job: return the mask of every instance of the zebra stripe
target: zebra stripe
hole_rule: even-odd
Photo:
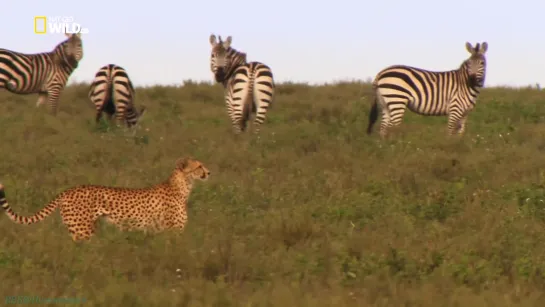
[[[382,111],[382,118],[380,128],[381,137],[386,137],[388,128],[396,126],[400,124],[406,108],[418,114],[428,116],[448,116],[448,128],[450,136],[456,133],[460,135],[465,131],[465,124],[469,113],[475,106],[477,97],[484,84],[486,73],[486,61],[485,54],[489,45],[485,42],[474,47],[470,43],[466,43],[466,48],[470,55],[457,70],[437,72],[428,71],[423,69],[400,65],[391,66],[378,73],[373,83],[373,88],[376,95],[369,117],[368,134],[372,133],[372,128],[378,117],[379,107]]]
[[[104,111],[110,121],[114,113],[119,124],[124,123],[129,127],[136,125],[137,121],[145,111],[145,107],[141,107],[139,112],[134,108],[135,91],[134,87],[125,69],[115,64],[109,64],[100,68],[91,84],[88,97],[94,104],[96,109],[95,121],[98,123]]]
[[[264,123],[266,117],[266,113],[273,101],[275,88],[273,74],[269,66],[259,62],[252,62],[248,63],[246,59],[246,53],[240,52],[230,47],[233,39],[230,35],[224,42],[219,35],[219,41],[216,40],[216,36],[212,34],[210,37],[210,43],[212,47],[210,67],[216,82],[222,83],[225,89],[225,101],[228,115],[231,119],[234,132],[238,134],[246,130],[247,124],[252,113],[255,115],[254,124],[254,133],[259,133],[260,125]]]
[[[21,94],[38,94],[37,107],[46,102],[51,111],[54,116],[57,112],[57,106],[60,95],[64,88],[70,76],[77,67],[83,56],[83,50],[81,37],[81,33],[73,34],[66,33],[67,39],[59,44],[50,52],[34,54],[24,54],[5,49],[0,49],[0,89],[5,87],[10,93]]]

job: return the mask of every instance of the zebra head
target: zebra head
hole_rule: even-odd
[[[484,84],[486,73],[486,59],[485,54],[488,48],[487,42],[483,42],[482,44],[479,43],[478,42],[474,48],[471,43],[467,42],[466,47],[467,51],[472,55],[464,63],[465,70],[467,71],[468,76],[468,80],[471,86],[482,87],[484,86]]]
[[[60,62],[69,66],[70,67],[75,68],[78,66],[78,62],[83,58],[83,49],[82,44],[81,33],[71,34],[67,33],[65,34],[68,38],[68,39],[59,44],[55,49],[54,52]]]
[[[211,53],[211,61],[210,63],[211,71],[214,75],[216,82],[223,82],[227,79],[237,66],[246,63],[246,54],[242,52],[239,52],[231,47],[232,37],[228,36],[224,42],[220,35],[216,41],[216,36],[212,34],[210,37],[210,43],[212,48]]]
[[[228,53],[232,41],[232,37],[228,36],[224,42],[219,35],[219,41],[217,40],[215,35],[213,33],[210,37],[210,43],[212,48],[211,53],[211,61],[210,63],[211,71],[214,75],[216,82],[222,82],[225,80],[227,72],[229,68],[230,62],[230,58],[228,57]]]

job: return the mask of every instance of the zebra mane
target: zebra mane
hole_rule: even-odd
[[[239,52],[239,56],[242,60],[243,58],[244,63],[247,63],[247,54],[244,52]]]
[[[78,67],[78,61],[75,60],[68,57],[67,56],[65,52],[66,45],[67,41],[64,41],[55,47],[55,48],[51,53],[52,59],[55,64],[68,67],[66,68],[74,69]]]
[[[231,47],[230,47],[224,51],[227,52],[225,53],[231,54],[232,57],[237,57],[244,60],[245,63],[248,55],[244,52],[243,52]]]

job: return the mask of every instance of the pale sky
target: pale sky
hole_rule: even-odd
[[[545,40],[542,35],[545,28],[545,0],[508,1],[504,0],[459,0],[446,2],[427,0],[397,0],[371,1],[361,0],[311,1],[307,0],[239,1],[172,1],[159,0],[138,2],[134,1],[95,0],[90,2],[27,0],[12,1],[0,11],[1,48],[27,53],[51,51],[64,38],[63,34],[34,34],[34,16],[69,16],[90,31],[83,37],[84,57],[70,81],[91,81],[99,67],[112,63],[124,67],[137,86],[158,84],[165,85],[179,84],[186,79],[213,81],[209,67],[209,34],[234,37],[232,47],[247,53],[249,61],[260,61],[270,66],[277,82],[288,81],[318,83],[346,80],[373,78],[381,69],[394,64],[404,64],[437,71],[456,69],[468,55],[464,43],[489,42],[486,86],[502,85],[523,86],[539,83],[545,86]]]

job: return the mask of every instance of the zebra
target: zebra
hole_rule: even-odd
[[[373,88],[376,96],[369,115],[369,124],[367,130],[368,135],[372,132],[372,128],[378,117],[379,107],[382,111],[382,118],[380,128],[380,136],[384,139],[387,135],[387,128],[396,126],[400,124],[406,108],[418,114],[428,116],[448,116],[448,129],[451,136],[455,134],[462,135],[465,129],[465,124],[469,113],[475,106],[477,97],[484,84],[486,73],[486,61],[485,54],[488,48],[487,42],[479,43],[474,47],[467,41],[466,48],[471,56],[463,62],[458,69],[449,71],[435,72],[408,66],[396,65],[388,67],[379,72],[373,82]]]
[[[120,66],[113,64],[109,64],[100,68],[96,74],[94,79],[90,86],[88,97],[94,104],[96,109],[95,121],[98,123],[104,111],[111,122],[114,113],[119,124],[124,122],[128,127],[136,125],[137,121],[144,113],[146,109],[143,105],[139,112],[134,108],[135,91],[134,87],[125,69]]]
[[[246,53],[238,51],[231,47],[232,37],[228,36],[224,42],[220,36],[218,41],[215,35],[211,34],[209,39],[211,46],[211,53],[210,68],[217,83],[222,83],[225,90],[225,101],[228,115],[231,119],[233,128],[235,135],[245,131],[250,117],[251,113],[255,114],[254,125],[254,133],[258,135],[260,126],[265,120],[267,111],[272,104],[274,96],[275,86],[273,78],[273,74],[270,67],[260,62],[247,62]]]
[[[77,67],[83,56],[83,51],[81,33],[72,34],[66,33],[67,39],[56,46],[52,51],[43,53],[33,54],[25,54],[5,49],[0,49],[0,89],[5,88],[10,92],[16,94],[38,94],[38,99],[36,105],[38,107],[46,102],[52,114],[56,116],[58,102],[60,95],[64,88],[70,76]]]

